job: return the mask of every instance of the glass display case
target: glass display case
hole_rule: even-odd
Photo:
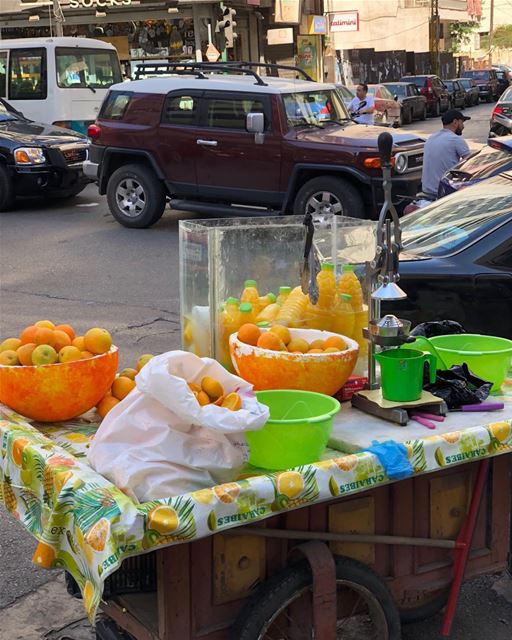
[[[180,286],[182,347],[199,355],[213,357],[231,369],[231,364],[227,348],[225,303],[231,297],[240,299],[246,279],[255,280],[259,295],[263,298],[269,291],[277,296],[281,287],[295,288],[299,285],[306,231],[302,216],[282,216],[179,221],[180,260]],[[314,248],[321,263],[332,262],[338,280],[344,264],[354,264],[360,281],[364,285],[364,263],[374,257],[376,222],[325,215],[315,220]],[[257,321],[256,316],[247,315],[251,322]]]

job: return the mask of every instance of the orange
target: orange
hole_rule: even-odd
[[[142,354],[137,361],[136,366],[137,371],[139,372],[154,356],[151,354]]]
[[[40,328],[47,328],[52,330],[56,328],[55,327],[54,323],[48,320],[42,320],[35,322],[34,325]]]
[[[169,535],[173,533],[178,529],[180,522],[178,514],[172,507],[165,505],[158,505],[149,512],[147,518],[147,528],[156,531],[162,535]]]
[[[0,352],[8,350],[18,351],[17,350],[22,344],[21,340],[18,338],[9,338],[5,340],[0,344]]]
[[[192,392],[197,393],[201,392],[202,390],[200,386],[194,383],[188,383],[187,382],[188,386]]]
[[[269,331],[262,334],[258,340],[257,345],[260,348],[278,351],[286,350],[286,346],[279,336],[275,333]]]
[[[118,399],[111,395],[107,395],[99,402],[96,408],[97,412],[101,418],[105,418],[105,417],[110,410],[120,402]]]
[[[40,365],[53,364],[58,361],[58,355],[54,348],[46,344],[41,344],[36,346],[32,353],[32,361],[33,365]]]
[[[347,349],[347,345],[341,336],[331,336],[325,340],[325,345],[324,349],[333,347],[340,351]]]
[[[91,546],[95,551],[99,552],[103,551],[110,531],[110,523],[106,518],[102,518],[90,527],[84,536],[85,542]]]
[[[0,353],[0,365],[11,366],[15,366],[19,365],[19,359],[16,351],[12,350],[5,350]]]
[[[53,347],[55,343],[55,337],[53,329],[42,327],[36,330],[33,341],[38,345],[48,345]]]
[[[242,407],[242,402],[240,396],[236,392],[232,392],[226,396],[221,406],[228,409],[232,411],[239,411]]]
[[[28,343],[24,344],[17,349],[17,354],[21,365],[28,366],[33,366],[32,357],[32,353],[34,349],[38,346],[34,343]]]
[[[56,559],[56,553],[55,548],[44,542],[39,542],[33,557],[33,562],[38,565],[45,568],[51,568]]]
[[[318,339],[313,341],[312,341],[309,346],[309,350],[314,349],[319,349],[323,351],[326,346],[325,341]]]
[[[239,328],[237,336],[240,341],[255,347],[261,334],[260,328],[254,324],[250,323],[246,323]]]
[[[289,329],[282,325],[276,324],[271,327],[269,331],[277,335],[282,341],[286,346],[291,340],[291,335]]]
[[[331,346],[332,347],[326,347],[328,348],[324,349],[324,353],[339,353],[341,350],[335,347]]]
[[[306,353],[311,354],[315,354],[324,353],[323,349],[314,348],[312,349],[311,349]]]
[[[209,376],[205,376],[201,381],[201,388],[209,397],[213,401],[217,400],[221,396],[224,394],[224,389],[219,381]]]
[[[112,395],[119,400],[123,399],[134,389],[136,385],[134,380],[125,376],[120,376],[114,380],[111,389]]]
[[[213,404],[216,406],[217,406],[221,407],[223,402],[226,397],[225,395],[221,395]]]
[[[108,352],[112,345],[112,338],[109,332],[105,329],[96,327],[88,330],[84,335],[85,349],[95,354],[102,354]]]
[[[95,354],[92,353],[84,350],[85,351],[81,351],[81,359],[87,359],[95,357]]]
[[[83,336],[78,336],[73,339],[71,343],[72,345],[77,347],[80,351],[84,351],[86,350],[85,345],[85,340]]]
[[[70,340],[70,341],[74,340],[76,335],[74,329],[70,325],[66,324],[60,324],[55,327],[55,330],[63,331],[69,336]]]
[[[68,362],[76,361],[81,359],[81,353],[78,348],[71,345],[68,345],[63,347],[63,348],[59,350],[59,362],[63,363]]]
[[[227,483],[213,487],[213,491],[218,499],[225,504],[229,504],[234,502],[240,493],[240,484],[233,482],[229,482],[231,483]]]
[[[138,373],[136,369],[132,368],[126,368],[121,371],[119,375],[134,379],[137,374]]]
[[[20,337],[22,344],[33,343],[35,342],[35,334],[38,329],[35,325],[31,325],[22,330]]]
[[[194,394],[198,402],[201,406],[205,406],[209,404],[210,404],[210,399],[207,393],[201,390],[199,391]]]
[[[290,341],[287,345],[288,351],[293,352],[298,352],[305,353],[310,349],[309,345],[305,339],[295,338]]]
[[[55,341],[53,346],[58,353],[65,347],[71,345],[71,340],[69,336],[66,332],[59,330],[55,330],[54,335]]]
[[[13,442],[12,449],[12,458],[14,463],[19,467],[23,466],[22,465],[23,452],[26,446],[30,444],[29,440],[25,438],[18,438]]]

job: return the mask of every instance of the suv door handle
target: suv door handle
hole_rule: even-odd
[[[214,147],[217,146],[218,142],[214,140],[209,140],[197,139],[197,145]]]

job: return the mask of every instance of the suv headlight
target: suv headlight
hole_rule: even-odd
[[[16,149],[14,153],[15,160],[16,164],[21,165],[35,165],[44,164],[46,160],[42,149],[37,147],[22,147]]]
[[[408,166],[408,157],[405,155],[401,154],[397,154],[395,158],[395,171],[398,173],[403,173],[407,170]]]

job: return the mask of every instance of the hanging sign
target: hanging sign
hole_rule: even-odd
[[[269,45],[273,45],[292,44],[294,40],[293,28],[282,28],[280,29],[269,29],[267,32],[267,41]]]
[[[332,15],[330,26],[330,33],[354,31],[359,31],[359,11],[348,11],[346,12],[340,12]]]
[[[207,48],[206,51],[206,57],[209,62],[216,62],[218,61],[220,57],[220,53],[213,43],[210,43]]]
[[[275,0],[275,23],[300,23],[300,0]]]

